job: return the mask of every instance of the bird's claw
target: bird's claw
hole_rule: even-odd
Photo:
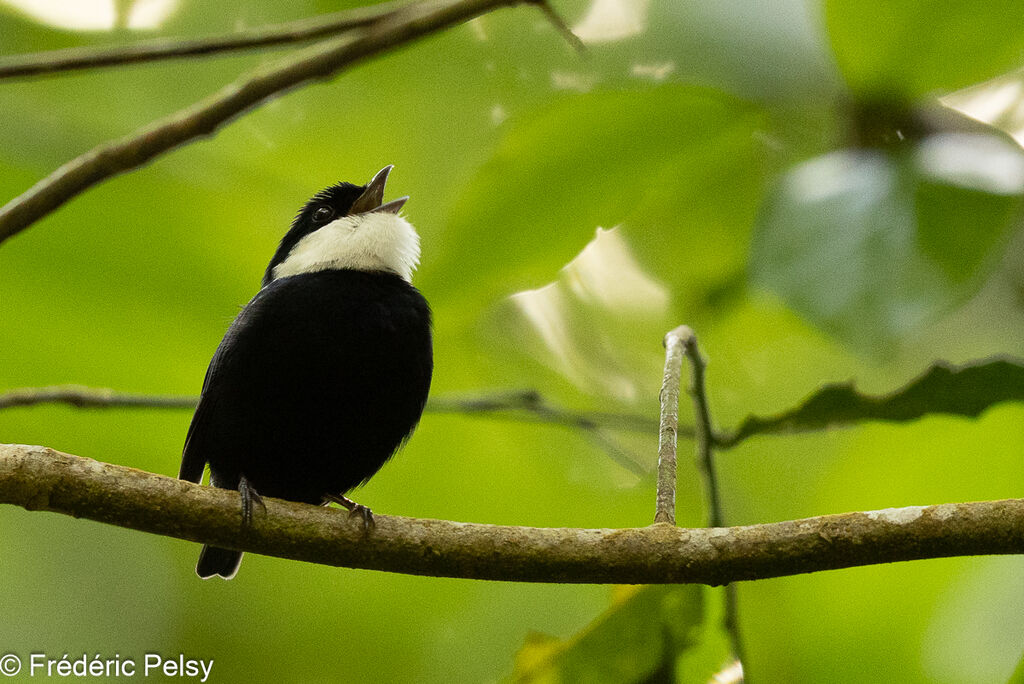
[[[242,524],[243,528],[249,527],[252,521],[252,511],[254,503],[260,505],[265,511],[265,504],[261,495],[255,489],[244,475],[241,475],[238,489],[242,504]]]
[[[375,525],[375,521],[371,509],[364,505],[355,502],[342,495],[326,494],[323,498],[328,502],[338,503],[349,511],[348,518],[359,516],[362,520],[364,533],[368,533]]]
[[[375,522],[372,511],[369,507],[361,504],[354,504],[354,506],[349,510],[348,517],[350,519],[358,515],[362,520],[364,533],[375,527]]]

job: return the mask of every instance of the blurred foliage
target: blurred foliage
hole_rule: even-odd
[[[510,681],[537,684],[567,682],[607,681],[676,682],[676,660],[678,655],[693,645],[703,617],[703,588],[695,585],[683,586],[623,587],[607,612],[567,642],[535,632],[528,635],[526,643],[516,656],[516,665]]]
[[[590,43],[581,59],[532,7],[503,10],[358,67],[335,80],[286,94],[205,139],[92,190],[0,248],[0,388],[72,382],[143,392],[197,393],[210,356],[237,309],[254,293],[267,260],[294,212],[310,194],[339,179],[363,182],[386,162],[396,164],[388,196],[412,195],[406,213],[423,235],[424,259],[416,280],[437,314],[435,395],[525,387],[571,407],[656,414],[664,330],[685,321],[696,329],[707,357],[712,410],[720,427],[789,408],[828,382],[853,379],[870,395],[893,391],[939,358],[958,363],[994,354],[1024,355],[1024,263],[1019,222],[1024,160],[1007,133],[941,107],[957,90],[1000,75],[1020,87],[1021,41],[1015,4],[997,1],[860,3],[851,0],[699,3],[658,0],[565,0],[556,7]],[[495,584],[340,570],[249,556],[234,582],[199,582],[192,573],[197,546],[5,506],[1,511],[0,651],[213,657],[215,681],[493,681],[507,676],[528,633],[553,634],[560,650],[598,638],[585,627],[609,605],[607,588]],[[740,611],[752,670],[762,682],[1004,682],[1017,666],[1024,632],[1021,558],[966,558],[846,570],[742,585]],[[892,506],[1020,496],[1024,473],[1024,408],[1005,404],[974,420],[948,416],[795,436],[753,438],[720,458],[727,518],[738,524]],[[355,497],[379,512],[510,524],[609,527],[647,525],[653,514],[654,477],[628,473],[585,435],[557,427],[428,414],[406,450]],[[10,199],[75,155],[198,99],[275,55],[258,53],[0,83],[0,196]],[[49,406],[0,412],[0,437],[173,475],[190,415],[172,411],[84,411]],[[204,35],[343,9],[339,0],[241,0],[232,4],[182,2],[157,28],[74,31],[49,27],[0,2],[0,51],[7,54],[162,36]],[[641,591],[603,618],[621,637],[600,637],[601,663],[634,653],[637,677],[664,644],[650,642],[665,604],[640,597],[697,595],[689,588]],[[676,673],[680,681],[704,681],[724,663],[716,621],[709,617]],[[704,518],[699,478],[683,458],[678,495],[680,525],[699,525]],[[620,444],[653,472],[656,435],[622,435]],[[612,252],[596,250],[596,228],[615,228]],[[590,677],[616,681],[633,676],[609,665]],[[696,613],[684,609],[676,626],[682,635]],[[510,296],[533,292],[528,308]],[[625,264],[644,277],[619,277]]]

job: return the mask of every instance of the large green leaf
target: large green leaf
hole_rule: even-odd
[[[595,229],[624,223],[637,242],[658,247],[666,273],[679,281],[698,273],[720,279],[722,263],[741,265],[746,245],[745,237],[760,196],[764,166],[758,163],[755,134],[763,119],[759,108],[709,90],[664,86],[648,92],[607,92],[568,96],[534,116],[516,122],[458,201],[443,237],[445,248],[443,259],[425,272],[427,287],[443,294],[456,289],[485,300],[547,282],[592,239]]]
[[[971,134],[943,134],[924,139],[911,154],[858,150],[838,151],[801,164],[785,175],[768,201],[752,247],[751,266],[754,283],[778,293],[794,309],[819,326],[860,350],[879,351],[924,325],[976,290],[993,261],[994,249],[1016,221],[1024,185],[1024,157],[1018,147],[994,136]]]
[[[848,84],[861,95],[897,95],[909,98],[950,91],[982,81],[1024,64],[1024,34],[1015,28],[1020,16],[1020,3],[1011,0],[892,0],[885,2],[864,2],[860,0],[825,0],[825,12],[828,34],[840,69]]]

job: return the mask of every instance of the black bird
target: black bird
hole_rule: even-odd
[[[233,322],[212,358],[186,439],[179,478],[199,483],[208,463],[211,485],[241,492],[244,524],[250,519],[252,506],[264,495],[313,504],[335,501],[364,516],[364,524],[373,523],[370,511],[342,495],[371,478],[412,433],[423,412],[432,376],[431,312],[426,301],[409,280],[419,258],[419,238],[413,227],[398,213],[409,197],[381,204],[391,166],[387,166],[364,187],[342,182],[317,193],[299,212],[266,269],[262,287]],[[204,545],[195,570],[200,577],[234,577],[243,553]]]

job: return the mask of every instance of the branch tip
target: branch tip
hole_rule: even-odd
[[[589,53],[586,45],[571,29],[558,12],[554,9],[549,0],[525,0],[530,4],[532,4],[539,8],[556,30],[580,56],[587,57]]]

